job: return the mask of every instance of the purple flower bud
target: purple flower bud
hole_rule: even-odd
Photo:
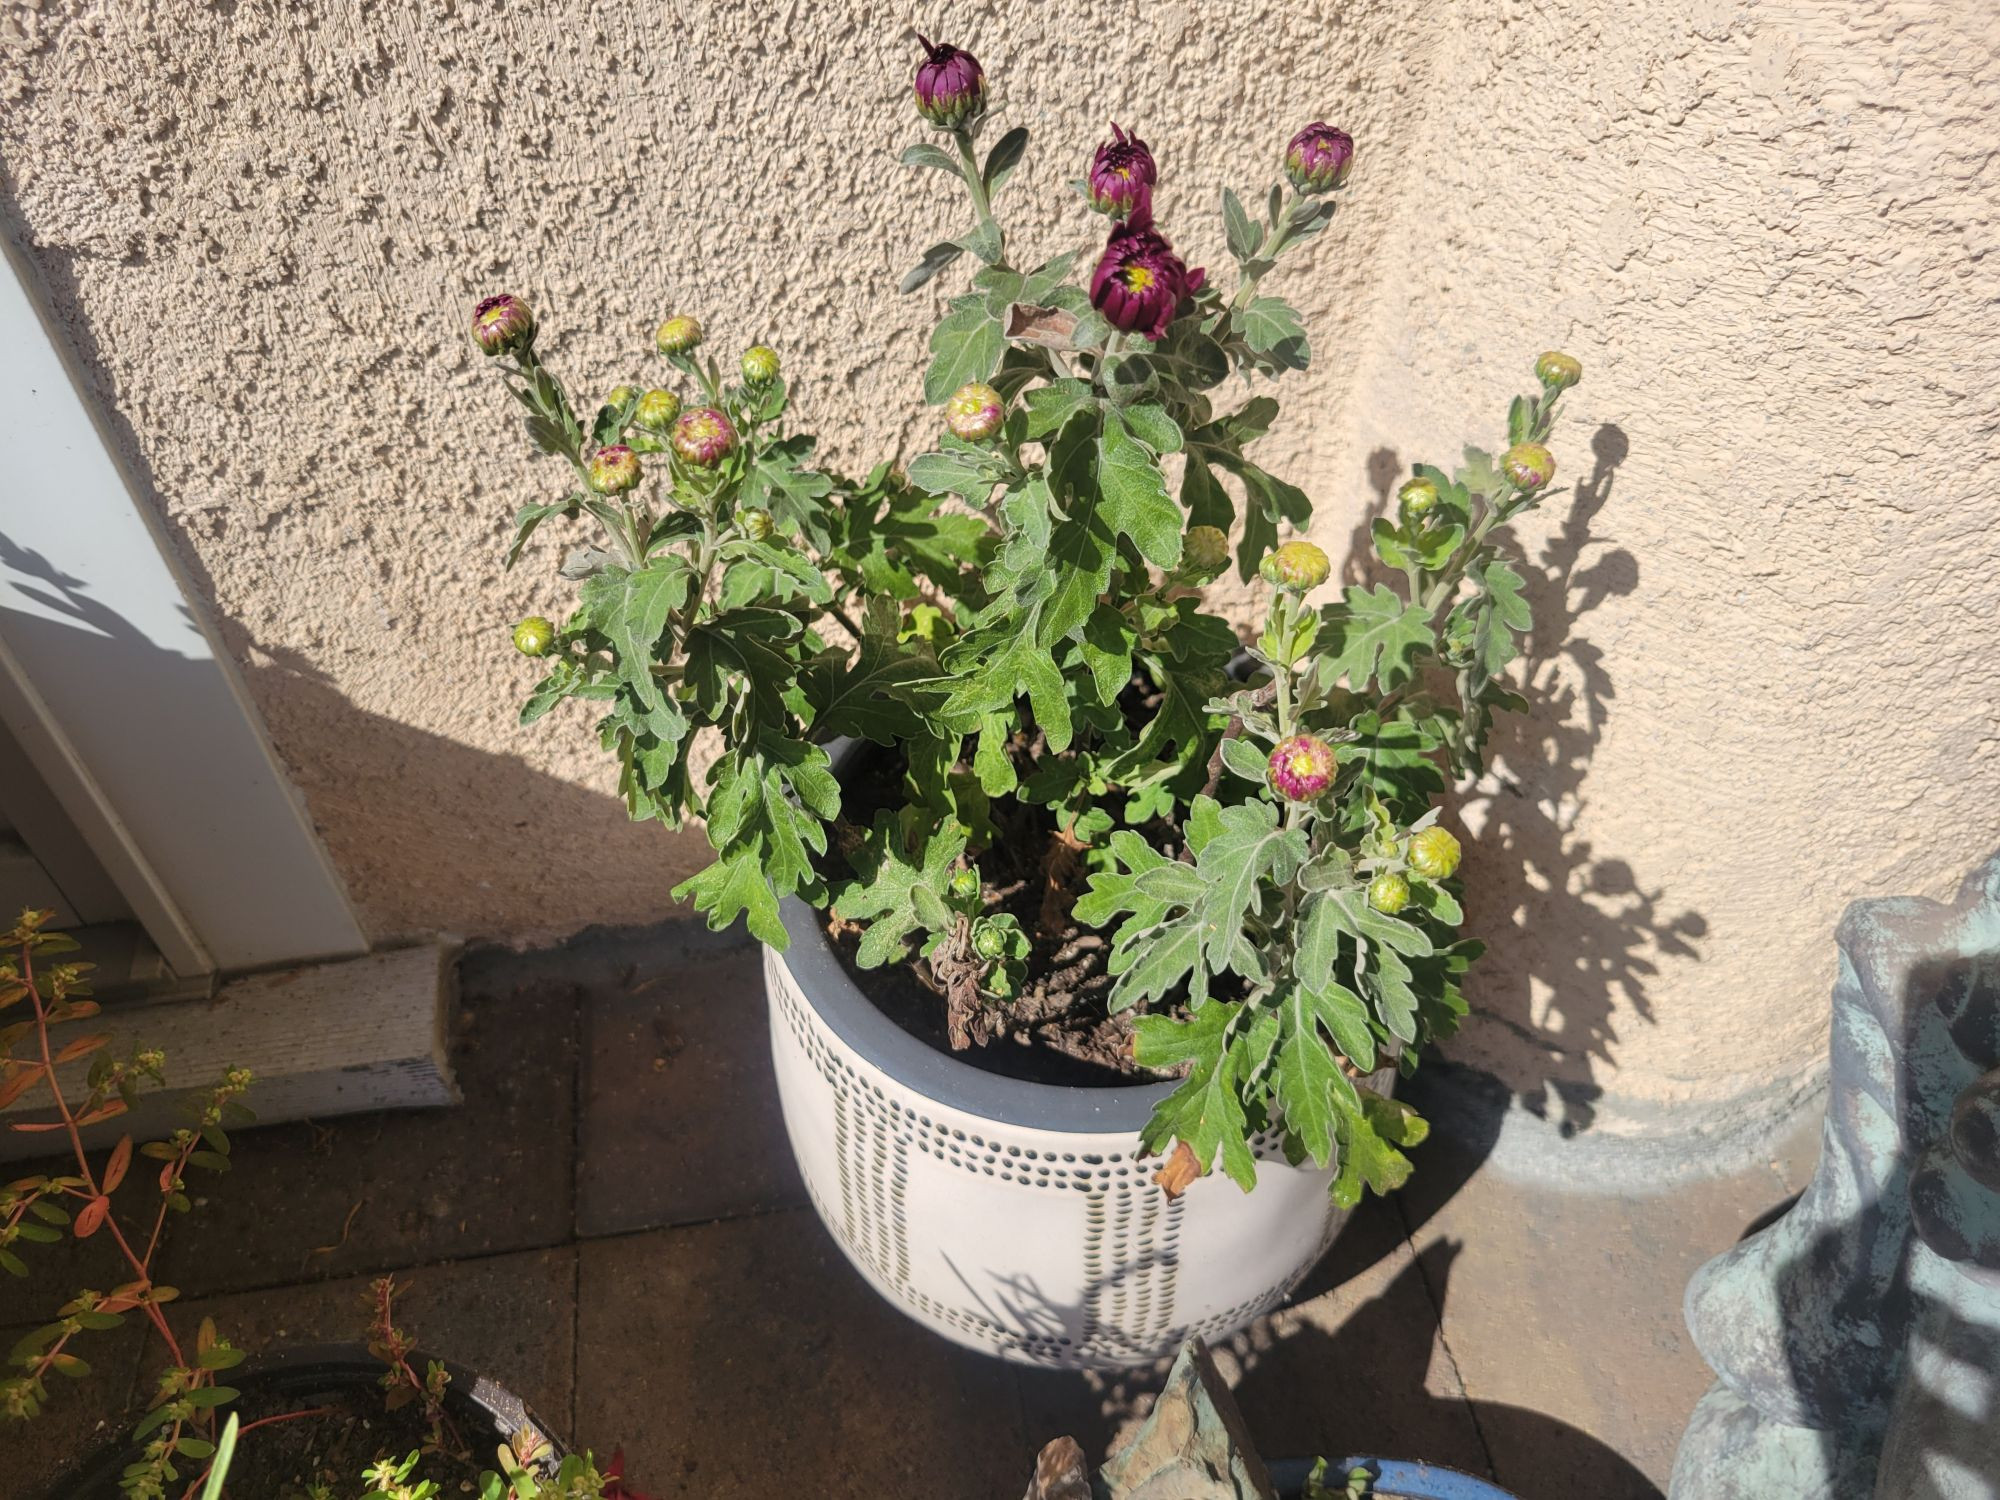
[[[1535,365],[1535,372],[1539,381],[1547,388],[1559,392],[1579,383],[1582,375],[1582,366],[1576,358],[1560,351],[1548,351],[1539,356]]]
[[[1139,332],[1155,342],[1164,335],[1183,297],[1194,294],[1205,282],[1205,271],[1198,268],[1190,272],[1172,250],[1171,244],[1152,224],[1149,208],[1143,204],[1127,221],[1114,225],[1105,251],[1093,275],[1090,289],[1091,303],[1117,330]]]
[[[1299,734],[1281,741],[1275,746],[1268,760],[1268,778],[1273,789],[1286,799],[1299,802],[1309,802],[1319,797],[1332,785],[1337,768],[1335,752],[1325,741],[1309,734]]]
[[[1123,219],[1150,209],[1151,190],[1157,181],[1157,168],[1153,157],[1145,142],[1134,133],[1128,136],[1113,122],[1114,142],[1100,144],[1095,153],[1087,177],[1088,196],[1093,208],[1116,219]]]
[[[638,456],[629,446],[613,445],[599,449],[585,465],[590,488],[601,494],[612,495],[630,491],[640,482],[642,471]]]
[[[1284,158],[1284,170],[1294,189],[1303,194],[1322,194],[1344,185],[1352,167],[1355,153],[1354,139],[1344,131],[1321,122],[1314,122],[1296,134],[1289,143]]]
[[[473,338],[486,355],[493,356],[527,347],[532,341],[536,326],[532,311],[522,299],[510,294],[499,294],[480,301],[474,311],[471,328]]]
[[[1260,576],[1268,583],[1291,592],[1304,593],[1326,581],[1330,574],[1330,561],[1323,549],[1308,541],[1292,541],[1282,545],[1265,556],[1259,567]]]
[[[703,342],[704,333],[700,322],[692,316],[679,315],[663,320],[656,332],[656,347],[661,354],[672,356],[690,353]]]
[[[1555,462],[1552,455],[1545,446],[1535,443],[1521,443],[1511,446],[1502,456],[1501,469],[1508,481],[1521,490],[1539,489],[1552,481],[1555,474]]]
[[[701,468],[713,468],[722,462],[737,447],[737,434],[726,414],[715,407],[699,407],[682,414],[675,425],[671,441],[675,452],[687,464]]]
[[[980,442],[989,439],[999,431],[1004,420],[1004,403],[998,391],[992,385],[982,382],[972,382],[961,387],[949,398],[945,406],[946,426],[952,434],[967,442]]]
[[[965,129],[983,116],[988,95],[983,70],[974,55],[948,44],[934,45],[919,35],[926,56],[915,71],[914,90],[918,111],[931,125],[943,130]]]
[[[650,432],[665,432],[673,426],[681,411],[681,402],[677,395],[665,389],[648,390],[640,399],[635,412],[635,419],[639,426]]]

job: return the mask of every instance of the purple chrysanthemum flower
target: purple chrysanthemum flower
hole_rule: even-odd
[[[1134,133],[1128,135],[1114,122],[1111,127],[1115,141],[1100,144],[1094,155],[1087,178],[1089,200],[1095,209],[1116,219],[1123,219],[1148,212],[1152,189],[1158,180],[1156,163],[1146,143]]]
[[[1314,122],[1297,133],[1288,144],[1284,159],[1285,173],[1299,193],[1319,194],[1338,188],[1344,184],[1352,168],[1355,152],[1354,140],[1347,132],[1321,122]]]
[[[919,35],[926,56],[917,69],[914,80],[914,92],[919,113],[937,129],[961,130],[975,122],[986,109],[987,89],[983,69],[973,54],[948,44],[934,45]]]
[[[1268,775],[1272,788],[1288,800],[1302,802],[1312,801],[1320,796],[1332,785],[1337,767],[1334,749],[1323,740],[1309,734],[1299,734],[1281,741],[1275,746],[1268,760]]]
[[[702,468],[712,468],[722,462],[737,446],[737,434],[727,415],[716,407],[699,407],[683,413],[676,422],[671,441],[675,452],[687,464]]]
[[[471,330],[474,340],[489,357],[525,347],[529,344],[535,331],[535,320],[531,310],[523,300],[511,294],[501,294],[480,300],[474,311]]]
[[[1126,221],[1115,225],[1090,285],[1091,303],[1114,327],[1126,332],[1137,331],[1153,341],[1163,337],[1182,298],[1199,290],[1206,280],[1203,269],[1188,270],[1164,235],[1153,227],[1149,213],[1143,209]]]

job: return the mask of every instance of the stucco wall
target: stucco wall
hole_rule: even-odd
[[[1611,1137],[1796,1087],[1818,1053],[1836,912],[1854,894],[1943,891],[1996,840],[2000,466],[1994,465],[1996,22],[1983,5],[1367,3],[1338,7],[1216,3],[967,9],[945,28],[985,56],[1008,112],[1038,136],[1004,208],[1019,241],[1057,251],[1095,230],[1066,186],[1109,117],[1140,125],[1164,161],[1163,218],[1193,261],[1223,261],[1216,189],[1261,184],[1286,133],[1314,116],[1346,123],[1363,151],[1346,210],[1285,287],[1313,322],[1320,365],[1292,394],[1264,460],[1312,489],[1337,556],[1403,465],[1484,438],[1536,350],[1561,344],[1588,367],[1557,451],[1579,490],[1523,541],[1564,578],[1538,605],[1539,681],[1552,708],[1505,739],[1503,772],[1467,800],[1476,919],[1495,940],[1464,1052],[1553,1114]],[[917,249],[955,226],[934,178],[898,171],[911,43],[876,5],[662,11],[592,0],[543,4],[211,6],[188,0],[44,1],[0,14],[0,213],[38,265],[373,932],[531,933],[658,916],[701,844],[625,823],[580,711],[522,732],[513,709],[530,673],[505,644],[511,619],[560,606],[553,537],[502,577],[507,515],[557,477],[530,458],[461,328],[474,294],[518,289],[545,317],[545,352],[586,391],[649,375],[648,331],[667,308],[700,312],[726,349],[763,338],[782,350],[835,459],[860,467],[931,430],[918,399],[922,344],[940,294],[892,294]]]

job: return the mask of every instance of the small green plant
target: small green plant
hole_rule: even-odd
[[[1385,579],[1306,599],[1331,581],[1326,553],[1284,533],[1310,523],[1313,502],[1251,455],[1280,413],[1266,386],[1306,368],[1313,352],[1302,317],[1268,282],[1328,227],[1356,160],[1348,134],[1315,121],[1278,152],[1283,179],[1247,201],[1224,190],[1219,225],[1233,286],[1190,266],[1163,229],[1167,178],[1140,134],[1115,125],[1075,187],[1110,222],[1101,246],[1022,255],[997,211],[1029,144],[1022,125],[979,153],[993,103],[985,70],[965,49],[925,42],[912,89],[932,135],[901,158],[962,188],[970,226],[927,250],[901,286],[911,293],[965,261],[974,267],[932,334],[923,398],[941,410],[936,448],[858,480],[816,467],[774,352],[758,344],[726,380],[695,317],[668,317],[653,341],[680,390],[621,388],[585,422],[539,352],[540,325],[520,297],[489,297],[474,310],[472,336],[506,376],[533,442],[563,465],[565,492],[520,508],[508,565],[544,522],[589,515],[599,528],[561,563],[578,596],[565,621],[524,620],[513,639],[543,670],[521,715],[531,723],[570,699],[588,704],[635,819],[704,818],[715,860],[674,894],[783,950],[779,901],[794,894],[826,909],[861,970],[905,962],[940,1000],[952,1046],[1028,1037],[1054,1014],[1074,1013],[1117,1038],[1118,1061],[1185,1076],[1145,1132],[1170,1192],[1218,1166],[1247,1188],[1255,1181],[1250,1137],[1276,1120],[1293,1158],[1332,1166],[1341,1203],[1400,1184],[1425,1122],[1359,1081],[1453,1030],[1466,1009],[1458,984],[1480,945],[1460,936],[1459,841],[1436,821],[1447,781],[1476,773],[1494,712],[1527,707],[1503,676],[1532,620],[1502,529],[1552,492],[1551,422],[1581,366],[1557,352],[1536,361],[1538,391],[1513,401],[1498,454],[1469,448],[1455,470],[1420,463],[1371,534]],[[898,804],[851,821],[826,748],[843,737],[872,741],[896,759]],[[1230,566],[1271,592],[1244,671],[1237,631],[1201,595]],[[720,755],[698,776],[689,753],[699,730],[717,731]]]

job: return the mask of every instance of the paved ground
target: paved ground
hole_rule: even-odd
[[[629,1473],[653,1496],[1016,1500],[1040,1443],[1067,1431],[1100,1453],[1143,1410],[1152,1376],[1112,1379],[1020,1371],[945,1343],[890,1310],[849,1269],[802,1198],[773,1098],[757,954],[671,925],[526,956],[484,949],[467,957],[454,1041],[465,1109],[273,1127],[239,1137],[233,1170],[173,1233],[163,1266],[187,1321],[210,1315],[239,1344],[358,1338],[367,1278],[392,1270],[406,1283],[405,1320],[427,1345],[495,1375],[584,1444],[626,1447]],[[1432,1459],[1491,1474],[1533,1500],[1625,1500],[1659,1493],[1685,1416],[1709,1379],[1679,1320],[1679,1292],[1693,1268],[1794,1192],[1811,1168],[1817,1123],[1802,1121],[1800,1138],[1768,1168],[1638,1201],[1524,1190],[1482,1170],[1477,1151],[1433,1140],[1411,1190],[1360,1212],[1297,1301],[1218,1350],[1267,1456],[1364,1451]],[[138,1392],[150,1353],[123,1329],[92,1345],[93,1380],[60,1390],[46,1419],[0,1438],[10,1492],[32,1494],[63,1455],[103,1433]],[[96,1285],[94,1242],[69,1248],[31,1282],[0,1285],[0,1349],[38,1320],[61,1265]]]

